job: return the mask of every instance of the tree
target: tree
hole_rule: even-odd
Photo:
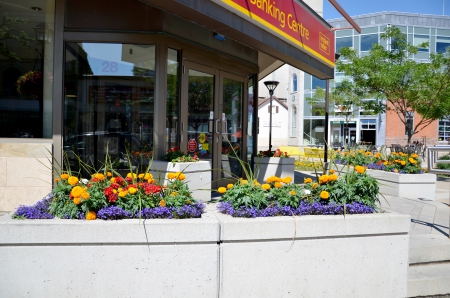
[[[427,43],[414,46],[407,41],[406,35],[401,32],[398,27],[387,27],[381,38],[387,40],[388,44],[387,50],[381,44],[374,44],[368,55],[359,58],[354,50],[345,47],[340,49],[341,58],[337,63],[337,70],[343,72],[352,79],[359,92],[377,94],[389,103],[387,110],[393,110],[405,126],[409,145],[413,135],[419,132],[436,120],[450,113],[450,105],[448,101],[450,93],[450,59],[448,53],[430,53],[429,63],[419,63],[410,58],[420,50],[428,47]],[[422,118],[413,125],[409,119],[416,113],[420,114]]]
[[[371,95],[363,92],[363,90],[359,89],[351,82],[347,78],[329,91],[329,105],[331,108],[329,114],[334,116],[343,117],[345,123],[344,140],[348,134],[348,125],[354,115],[353,107],[359,108],[364,115],[374,115],[384,111],[385,108],[383,103],[377,100],[370,100]],[[306,99],[308,103],[314,106],[325,101],[326,91],[318,86],[313,96]],[[325,115],[325,109],[321,107],[313,108],[313,113],[320,115]]]
[[[21,44],[22,46],[31,47],[31,44],[38,42],[33,38],[29,37],[23,30],[17,34],[14,33],[14,25],[24,24],[28,21],[18,18],[13,18],[9,17],[7,13],[2,13],[0,16],[0,54],[4,56],[13,61],[20,62],[21,60],[17,55],[17,54],[9,50],[3,41],[10,40],[15,40]]]

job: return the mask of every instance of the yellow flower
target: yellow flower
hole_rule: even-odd
[[[185,180],[186,176],[184,175],[186,174],[180,173],[179,174],[177,177],[177,179],[181,181]]]
[[[368,151],[366,153],[365,151],[365,156],[372,156],[373,155],[372,152]]]
[[[406,161],[401,161],[401,165],[404,166],[406,163]]]
[[[55,182],[59,182],[59,178],[55,178],[55,180],[54,178]]]
[[[394,172],[397,173],[398,173],[398,169],[394,169]]]
[[[261,187],[265,190],[267,191],[268,190],[271,188],[269,184],[262,184],[262,186]]]
[[[165,207],[166,205],[166,201],[165,200],[161,200],[159,203],[159,204],[161,207]]]
[[[145,173],[144,178],[146,180],[153,179],[153,175],[149,173]]]
[[[335,170],[331,169],[329,170],[329,174],[334,174],[335,172]]]
[[[268,183],[272,183],[277,181],[277,177],[275,176],[271,176],[267,178],[266,181]]]
[[[93,177],[99,180],[103,181],[105,179],[104,175],[100,173],[97,173],[93,175]]]
[[[310,183],[312,183],[313,179],[312,181],[312,178],[305,178],[304,181],[305,184]]]
[[[81,195],[82,198],[86,200],[90,198],[90,196],[88,192],[86,191],[84,191]]]
[[[144,174],[142,173],[138,175],[139,180],[140,179],[143,179],[144,178]]]
[[[96,213],[93,211],[89,211],[86,215],[86,220],[95,220],[96,218]]]
[[[123,197],[122,198],[126,196],[128,193],[128,191],[126,190],[121,190],[123,191],[119,191],[119,197]]]
[[[137,189],[133,187],[129,187],[131,188],[128,188],[128,192],[131,194],[135,194],[137,191]]]
[[[171,192],[170,196],[175,196],[179,194],[176,192]]]
[[[80,197],[81,195],[85,190],[80,186],[75,186],[71,191],[71,195],[74,197]]]
[[[327,191],[323,191],[320,193],[320,197],[323,199],[328,199],[329,197],[329,193]]]
[[[389,163],[386,161],[382,164],[387,165]]]
[[[410,157],[414,158],[418,158],[418,154],[414,153],[410,155],[412,156]]]
[[[69,177],[69,175],[65,173],[63,174],[61,174],[60,177],[62,180],[67,180]]]
[[[291,195],[295,195],[297,193],[293,190],[292,190],[289,192]]]
[[[375,158],[377,158],[381,157],[381,153],[376,153],[375,156]]]
[[[318,184],[319,183],[315,183],[312,185],[313,189],[317,188]]]
[[[111,172],[107,172],[107,177],[112,177],[112,173]]]
[[[115,183],[115,178],[114,177],[110,179],[111,184],[112,183]]]
[[[329,181],[334,181],[338,180],[338,175],[336,174],[331,174],[333,175],[329,175],[328,178]]]
[[[167,176],[168,179],[171,180],[175,178],[175,173],[168,173]]]
[[[245,179],[241,179],[240,182],[241,186],[242,184],[246,184],[249,182]]]
[[[138,176],[134,173],[128,173],[126,177],[129,178],[136,179],[137,177]]]
[[[273,185],[277,188],[281,188],[282,187],[282,183],[281,182],[277,182]]]
[[[83,200],[79,197],[74,197],[73,199],[73,203],[77,205],[81,203],[82,201]]]
[[[360,166],[355,166],[355,171],[356,171],[361,174],[364,173],[365,169],[364,167]]]
[[[72,176],[68,178],[68,183],[73,186],[77,184],[79,180],[78,179],[77,177],[73,176]]]
[[[151,184],[152,184],[156,181],[152,178],[151,178],[146,181]]]
[[[218,190],[219,193],[221,194],[225,193],[227,189],[224,187],[219,187]]]
[[[319,183],[321,184],[325,184],[327,183],[329,179],[328,175],[324,174],[326,175],[321,175],[319,178]]]
[[[415,161],[415,159],[410,157],[409,160],[410,163],[414,164],[418,163],[416,159]]]
[[[292,181],[292,178],[288,176],[288,177],[283,178],[282,181],[283,183],[288,184]]]
[[[229,189],[230,189],[235,185],[231,184],[228,184],[227,187]]]

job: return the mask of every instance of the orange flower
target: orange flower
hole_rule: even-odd
[[[168,179],[171,180],[175,178],[175,173],[168,173],[167,176]]]
[[[323,199],[328,199],[329,197],[329,193],[327,191],[323,191],[320,193],[320,197]]]
[[[149,173],[145,173],[144,178],[146,180],[153,179],[153,175]]]
[[[86,220],[95,220],[96,218],[96,213],[93,211],[89,211],[86,215]]]
[[[79,181],[77,177],[73,176],[72,176],[68,178],[68,183],[73,186],[77,184]]]
[[[328,182],[329,178],[329,176],[325,174],[326,175],[321,175],[319,178],[319,183],[322,184],[326,184]]]
[[[105,179],[104,175],[100,173],[97,173],[93,175],[93,177],[99,180],[103,181]]]
[[[110,179],[111,184],[112,183],[115,183],[115,178],[114,177]]]
[[[329,174],[334,174],[335,172],[335,170],[331,169],[329,170]]]
[[[126,190],[122,190],[120,191],[119,192],[119,197],[125,197],[128,193],[128,191]]]
[[[159,204],[161,207],[165,207],[166,205],[166,201],[165,200],[161,200],[159,203]]]
[[[406,163],[406,161],[401,161],[401,165],[404,166]]]
[[[355,171],[356,171],[361,174],[364,173],[365,169],[364,167],[360,166],[355,166]]]
[[[305,184],[310,183],[312,183],[313,180],[310,178],[305,178],[304,181]]]
[[[416,159],[415,161],[415,159],[410,157],[409,160],[410,163],[414,164],[418,163]]]
[[[134,187],[130,187],[128,190],[129,193],[131,194],[135,194],[137,191],[138,190]]]
[[[297,193],[293,190],[292,190],[289,192],[291,195],[295,195]]]
[[[243,184],[245,184],[249,182],[245,179],[241,179],[240,182],[241,186]]]
[[[277,182],[278,178],[275,176],[271,176],[267,178],[266,181],[268,183],[269,183]]]
[[[71,191],[71,195],[74,197],[80,197],[83,192],[85,192],[85,190],[80,186],[75,186]]]
[[[177,179],[181,181],[185,180],[186,177],[185,174],[181,173],[180,172],[177,178]]]
[[[273,185],[277,188],[281,188],[282,187],[282,183],[281,182],[277,182]]]
[[[338,180],[338,175],[336,174],[331,174],[333,175],[329,175],[328,178],[329,181],[334,181]]]
[[[286,184],[289,184],[292,180],[292,178],[290,177],[286,177],[282,179],[282,182]]]
[[[63,174],[61,174],[60,177],[62,180],[67,180],[69,177],[69,175],[65,173]]]
[[[313,189],[317,188],[318,184],[319,183],[315,183],[312,185]]]
[[[107,172],[107,177],[112,177],[112,173],[111,172]]]
[[[81,195],[82,198],[86,200],[90,198],[90,196],[88,192],[86,191],[84,191]]]
[[[224,194],[225,193],[227,189],[224,187],[220,187],[219,186],[218,191],[220,194]]]
[[[74,197],[73,199],[73,203],[77,205],[81,203],[82,201],[83,200],[79,197]]]
[[[134,173],[128,173],[126,177],[129,178],[136,179],[137,177],[138,176]]]
[[[59,182],[59,178],[55,178],[55,182]]]
[[[231,184],[228,184],[227,187],[229,189],[230,189],[235,185]]]

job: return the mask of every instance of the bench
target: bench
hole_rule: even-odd
[[[304,150],[304,156],[307,158],[324,158],[324,149],[322,148],[313,148],[305,147]]]
[[[304,152],[301,151],[299,147],[291,146],[279,146],[278,149],[283,152],[287,152],[289,156],[294,158],[296,157],[305,156]]]

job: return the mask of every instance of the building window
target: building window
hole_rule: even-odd
[[[438,135],[438,141],[450,141],[450,120],[445,119],[441,119],[439,120]]]
[[[361,130],[376,130],[376,119],[361,119]]]
[[[293,74],[292,81],[292,92],[297,92],[297,75],[295,74]]]
[[[177,122],[180,116],[179,113],[179,83],[180,79],[179,68],[179,52],[176,50],[168,48],[167,71],[167,88],[166,111],[166,141],[167,139],[165,150],[166,151],[173,147],[178,145],[177,140],[178,133],[177,128]]]
[[[405,133],[405,135],[408,135],[408,130],[411,130],[411,134],[413,132],[414,120],[414,113],[412,112],[407,112],[408,114],[406,116]]]
[[[361,46],[360,50],[363,51],[368,51],[372,49],[373,44],[378,44],[378,34],[370,34],[368,35],[362,35],[361,38]]]
[[[336,42],[335,40],[336,46],[336,53],[340,53],[340,49],[344,47],[353,47],[353,38],[351,37],[345,37],[341,38],[336,38]]]
[[[312,89],[317,89],[317,87],[319,87],[323,89],[325,89],[326,85],[326,80],[322,80],[317,78],[313,76],[312,77]]]
[[[292,137],[296,137],[297,135],[297,110],[296,106],[292,106],[292,111],[291,118],[292,116],[291,123],[291,135]]]
[[[445,53],[450,46],[450,37],[446,37],[438,36],[436,38],[436,52],[443,53]]]
[[[427,35],[416,35],[418,34],[414,35],[414,43],[413,41],[414,46],[418,46],[424,43],[429,43],[429,36]],[[429,50],[427,45],[427,47],[423,47],[423,46],[418,48],[419,50],[419,52],[428,52]]]

